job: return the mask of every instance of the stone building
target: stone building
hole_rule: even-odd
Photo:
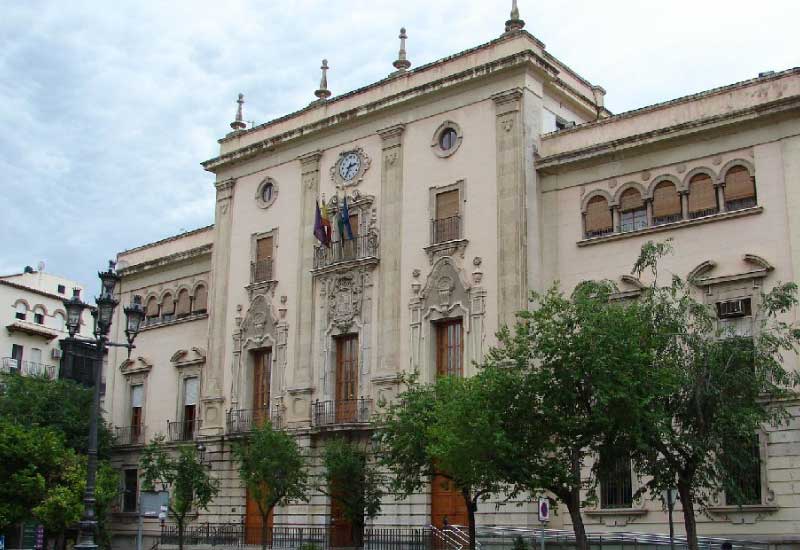
[[[667,261],[668,271],[697,277],[700,294],[741,331],[751,330],[759,290],[797,277],[800,261],[800,220],[789,216],[800,202],[800,68],[784,71],[613,116],[604,106],[605,91],[563,64],[526,30],[515,8],[503,34],[490,42],[412,70],[403,47],[391,73],[380,81],[333,98],[327,87],[327,61],[316,100],[301,110],[249,129],[242,121],[242,97],[232,131],[219,140],[220,154],[202,165],[216,176],[215,224],[119,254],[121,302],[143,295],[148,319],[130,361],[120,351],[108,362],[106,410],[119,435],[114,462],[124,473],[126,492],[114,521],[119,537],[133,534],[138,454],[144,441],[161,432],[172,442],[202,441],[223,491],[199,521],[245,523],[256,521],[231,459],[230,444],[267,416],[294,435],[314,456],[332,433],[368,438],[375,405],[398,394],[400,373],[416,371],[428,382],[441,373],[469,376],[494,341],[494,332],[527,305],[528,291],[544,289],[558,279],[567,290],[586,278],[610,278],[634,293],[640,283],[627,275],[645,240],[672,238],[678,254]],[[698,518],[700,534],[790,541],[800,521],[800,433],[795,422],[789,429],[760,433],[758,498],[741,509],[727,504],[723,494],[708,516]],[[667,531],[661,503],[630,498],[639,481],[623,467],[616,479],[604,481],[599,505],[585,511],[588,530]],[[425,493],[397,503],[388,498],[374,524],[417,526],[459,520],[457,498],[439,483]],[[333,215],[346,200],[354,238],[322,246],[314,236],[317,200]],[[310,502],[277,510],[275,523],[327,525],[338,520],[326,496],[315,494]],[[479,524],[526,526],[535,521],[535,505],[491,502],[480,508]],[[561,513],[551,526],[570,529],[568,514]]]

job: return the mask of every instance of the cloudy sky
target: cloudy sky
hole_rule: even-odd
[[[198,165],[218,152],[216,140],[229,130],[238,91],[246,94],[245,119],[260,123],[304,106],[314,98],[322,56],[330,60],[329,84],[335,96],[386,76],[396,55],[398,27],[407,26],[409,59],[417,66],[498,37],[510,8],[511,0],[262,0],[80,1],[0,0],[0,171],[3,188],[0,258],[0,275],[45,261],[47,270],[95,286],[94,272],[119,251],[213,222],[213,177]],[[800,3],[796,0],[675,0],[667,2],[651,0],[519,0],[520,11],[529,31],[547,44],[547,50],[588,79],[607,88],[607,106],[616,113],[753,77],[761,71],[780,70],[800,65]]]

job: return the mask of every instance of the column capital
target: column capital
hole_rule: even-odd
[[[217,197],[218,201],[229,199],[232,197],[235,186],[237,179],[235,178],[229,178],[224,180],[215,182],[214,185],[216,189]]]
[[[310,171],[314,171],[319,169],[319,162],[322,156],[322,151],[316,150],[297,157],[301,164],[302,172],[306,173]]]
[[[495,104],[496,110],[496,114],[499,116],[506,113],[519,110],[521,106],[521,101],[523,93],[521,88],[515,88],[494,94],[491,97]]]
[[[382,139],[384,149],[400,145],[405,128],[405,124],[398,124],[376,131]]]

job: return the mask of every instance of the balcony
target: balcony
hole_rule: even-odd
[[[9,374],[20,374],[24,376],[41,377],[51,380],[57,379],[58,373],[58,367],[31,361],[20,361],[16,359],[7,357],[2,359],[2,364],[0,364],[0,373]]]
[[[188,421],[182,421],[168,422],[168,433],[169,441],[174,442],[179,442],[192,441],[198,436],[201,422],[200,420],[190,420]]]
[[[273,271],[273,262],[272,258],[268,258],[251,262],[251,273],[250,280],[251,284],[261,283],[274,280]]]
[[[349,263],[366,264],[378,262],[378,241],[377,234],[371,233],[366,235],[357,236],[350,240],[331,242],[330,247],[320,246],[315,249],[314,262],[314,271],[325,271],[330,268]]]
[[[113,446],[120,446],[143,445],[145,441],[146,426],[138,425],[133,426],[117,427],[114,428],[113,441]]]
[[[431,220],[431,243],[436,244],[462,239],[461,232],[461,219],[459,215],[447,218]]]
[[[731,200],[726,201],[725,205],[727,211],[735,211],[755,207],[757,204],[755,195],[752,197],[747,197],[739,199]]]
[[[347,424],[369,424],[373,404],[372,399],[362,397],[354,400],[340,400],[318,401],[312,403],[312,425],[315,427],[330,427]]]
[[[261,426],[268,420],[272,423],[273,428],[280,429],[283,427],[283,419],[281,411],[278,407],[273,407],[271,413],[268,408],[264,408],[231,410],[227,412],[226,425],[228,434],[243,434],[248,433]]]

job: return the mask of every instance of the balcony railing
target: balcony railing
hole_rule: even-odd
[[[272,258],[268,258],[251,262],[251,284],[269,281],[273,280],[273,262]]]
[[[461,239],[461,220],[459,215],[447,218],[431,220],[431,243],[434,244]]]
[[[273,407],[271,412],[267,407],[254,409],[241,409],[228,411],[226,420],[227,430],[228,434],[238,434],[247,433],[258,427],[262,426],[265,421],[269,420],[274,428],[279,429],[283,427],[283,420],[281,410],[277,407]]]
[[[5,357],[6,358],[2,358],[2,362],[0,365],[0,372],[6,374],[19,374],[19,363],[20,363],[17,359]]]
[[[200,420],[192,420],[190,421],[184,421],[168,422],[168,428],[169,440],[173,442],[188,441],[194,440],[198,435],[201,422]]]
[[[312,424],[317,427],[332,426],[343,424],[368,423],[372,412],[372,399],[362,398],[351,400],[340,400],[318,401],[312,403]]]
[[[653,225],[662,225],[670,223],[674,223],[682,220],[684,218],[681,213],[674,214],[661,216],[657,216],[653,217]]]
[[[755,207],[757,204],[755,197],[747,197],[739,199],[731,200],[726,201],[725,206],[727,211],[734,211],[749,208]]]
[[[358,236],[349,240],[331,242],[329,247],[321,246],[316,249],[314,260],[314,269],[318,269],[343,262],[371,258],[377,258],[378,252],[378,242],[377,235],[372,234]]]
[[[133,426],[115,427],[114,432],[113,445],[117,446],[136,445],[144,445],[146,426],[140,425],[135,425]]]
[[[20,374],[24,376],[35,376],[44,377],[51,380],[57,379],[58,369],[56,366],[30,361],[20,361],[16,359],[7,357],[2,359],[2,363],[0,367],[0,373],[11,374]]]
[[[692,219],[713,215],[718,213],[719,209],[716,207],[709,208],[692,212],[689,213],[689,218]]]

